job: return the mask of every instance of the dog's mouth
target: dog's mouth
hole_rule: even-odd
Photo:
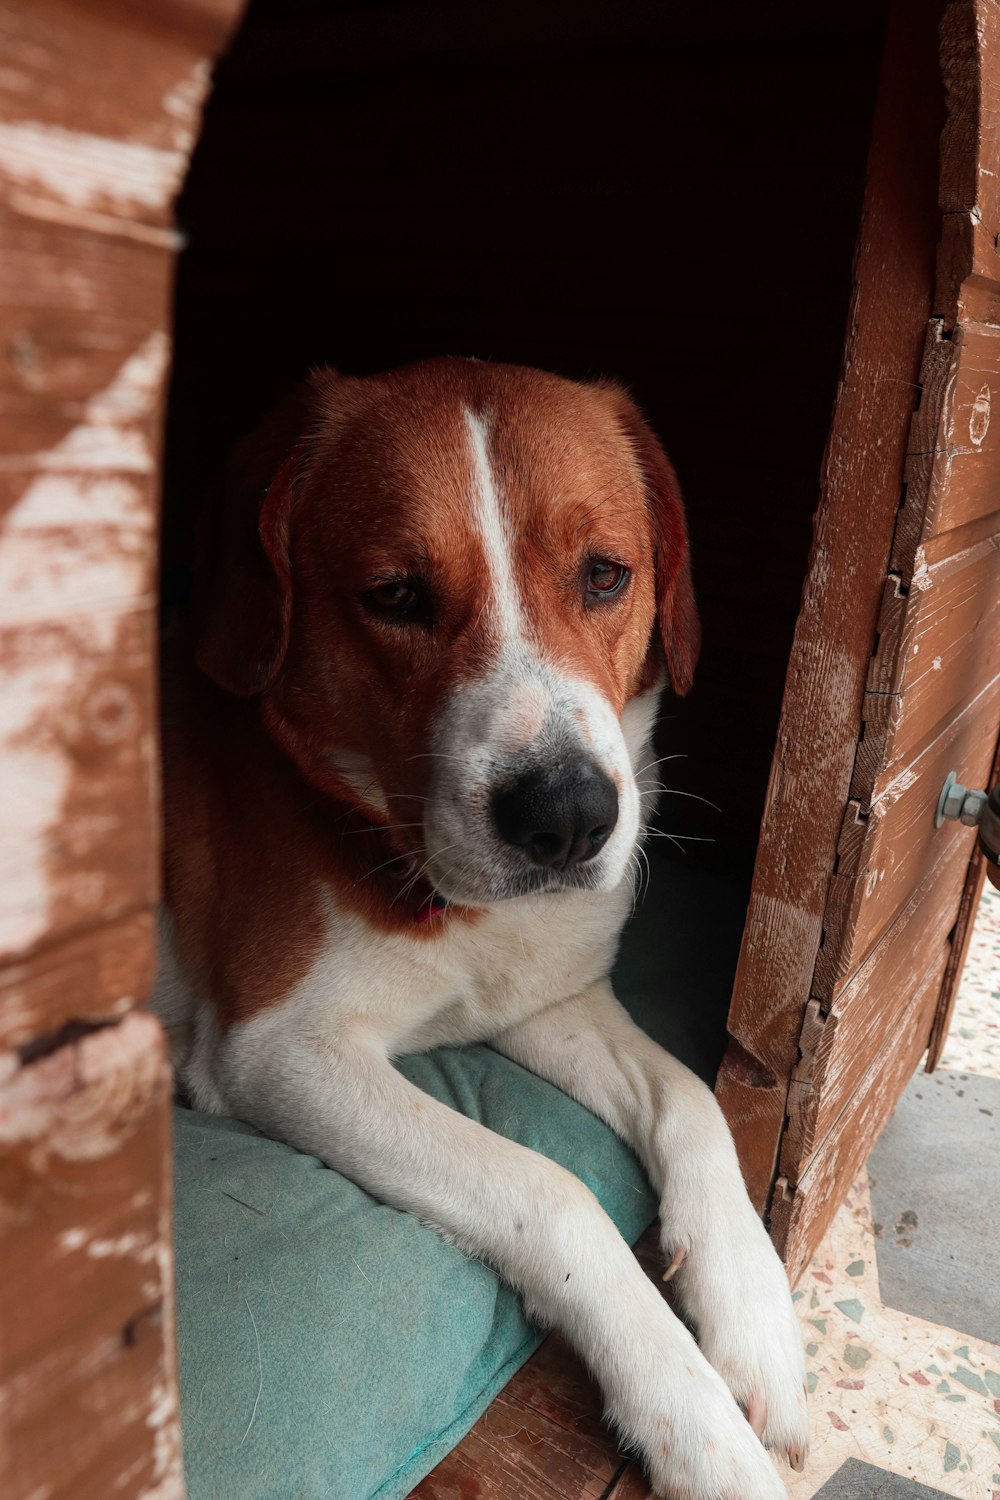
[[[421,909],[420,920],[429,922],[450,906],[477,907],[518,899],[606,888],[605,871],[602,862],[556,871],[509,860],[501,856],[496,862],[485,866],[477,861],[461,867],[444,862],[429,861],[424,875],[431,887],[431,895],[426,903],[426,916]]]
[[[441,917],[452,903],[435,891],[418,907],[414,915],[414,921],[422,925]]]

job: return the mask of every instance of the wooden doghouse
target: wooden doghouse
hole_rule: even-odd
[[[314,358],[363,372],[431,352],[472,353],[627,381],[671,449],[686,487],[707,645],[697,688],[665,730],[689,755],[688,788],[726,807],[710,862],[753,875],[717,1085],[751,1189],[795,1278],[922,1056],[939,1057],[981,879],[972,831],[933,817],[946,774],[984,786],[994,770],[1000,715],[1000,422],[990,412],[1000,381],[1000,21],[999,0],[849,0],[805,18],[786,0],[737,5],[563,3],[471,7],[419,2],[349,7],[226,0],[2,0],[0,176],[3,206],[3,498],[0,510],[0,1200],[4,1470],[11,1500],[182,1494],[172,1323],[168,1072],[157,1024],[141,1009],[151,984],[158,877],[156,684],[157,520],[166,472],[165,591],[181,579],[199,481],[223,445]],[[231,42],[196,150],[212,63]]]

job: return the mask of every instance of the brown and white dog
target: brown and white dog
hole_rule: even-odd
[[[167,673],[165,747],[167,915],[157,1009],[191,1041],[179,1073],[197,1107],[239,1116],[338,1169],[385,1201],[414,1213],[499,1270],[538,1321],[564,1331],[602,1384],[609,1416],[641,1453],[657,1491],[689,1500],[775,1500],[786,1492],[761,1441],[801,1468],[808,1440],[801,1338],[783,1269],[745,1192],[731,1138],[710,1090],[632,1024],[607,979],[632,896],[630,871],[651,805],[651,732],[662,683],[688,690],[699,646],[683,512],[671,464],[624,392],[608,382],[584,386],[520,367],[441,359],[365,380],[319,372],[237,452],[216,507],[206,556],[195,670]],[[589,1190],[563,1168],[455,1113],[406,1082],[390,1061],[404,1052],[484,1040],[585,1103],[637,1150],[660,1197],[663,1246],[698,1344],[652,1286]]]

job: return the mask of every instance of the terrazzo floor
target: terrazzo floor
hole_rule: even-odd
[[[1000,939],[1000,894],[987,886],[977,918],[947,1046],[937,1074],[916,1074],[795,1295],[807,1343],[812,1438],[808,1468],[802,1476],[783,1471],[792,1500],[929,1500],[938,1496],[1000,1500]]]

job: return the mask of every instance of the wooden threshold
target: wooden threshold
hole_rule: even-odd
[[[653,1495],[639,1465],[621,1450],[614,1432],[602,1421],[600,1391],[564,1338],[554,1333],[516,1374],[458,1446],[411,1492],[411,1500],[645,1500]],[[635,1255],[650,1279],[659,1285],[664,1267],[658,1244],[658,1225],[652,1225],[635,1246]]]

